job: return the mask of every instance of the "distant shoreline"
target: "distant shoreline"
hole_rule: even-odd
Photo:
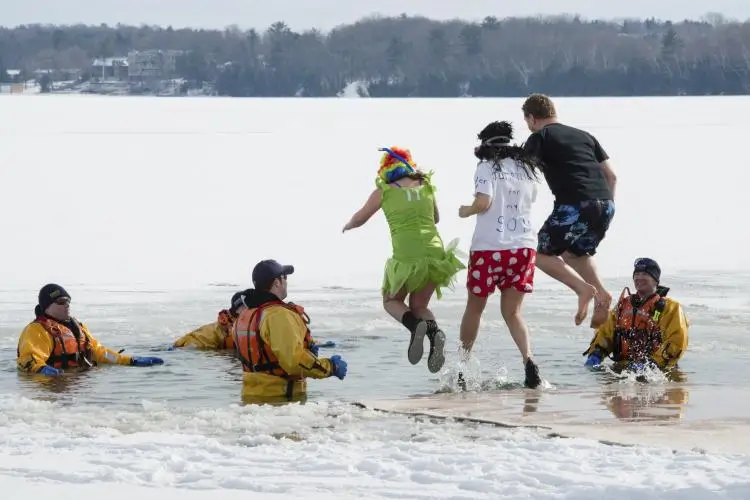
[[[698,95],[750,95],[750,23],[733,22],[713,13],[700,21],[625,20],[621,21],[584,20],[574,16],[559,16],[499,19],[488,15],[482,22],[436,21],[421,17],[371,17],[324,32],[313,30],[295,32],[282,22],[275,23],[263,33],[231,27],[224,30],[179,29],[144,26],[29,25],[0,30],[0,84],[4,90],[12,82],[44,92],[89,93],[119,95],[270,97],[519,97],[541,91],[557,97],[614,97]]]

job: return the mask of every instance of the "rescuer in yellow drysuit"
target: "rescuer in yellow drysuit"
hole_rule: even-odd
[[[27,325],[20,335],[17,351],[17,369],[22,372],[54,376],[61,375],[65,370],[76,371],[90,368],[100,363],[135,366],[149,366],[163,363],[162,359],[154,357],[134,357],[120,354],[101,345],[90,333],[86,325],[70,316],[70,295],[62,286],[55,284],[47,284],[39,291],[38,304],[35,308],[36,319]]]
[[[343,380],[347,372],[347,363],[338,355],[322,359],[317,357],[313,339],[308,328],[309,318],[302,307],[283,301],[287,296],[287,277],[294,272],[293,266],[284,266],[273,260],[264,260],[255,266],[252,277],[255,288],[246,290],[244,294],[245,309],[240,312],[232,331],[236,352],[242,364],[243,374],[242,399],[247,402],[268,403],[306,399],[308,377],[320,379],[334,376]]]
[[[210,349],[215,350],[234,349],[234,344],[231,332],[232,327],[238,315],[238,311],[244,307],[243,296],[242,292],[238,292],[233,295],[230,304],[230,308],[219,311],[217,321],[203,325],[197,329],[188,333],[176,340],[169,350],[176,348]]]
[[[634,371],[640,371],[647,366],[655,366],[665,372],[675,367],[688,348],[688,323],[680,302],[666,296],[670,288],[659,285],[661,271],[659,265],[651,258],[640,258],[635,261],[633,276],[636,293],[632,294],[625,288],[615,308],[611,311],[605,324],[598,328],[590,345],[583,355],[588,356],[585,365],[591,368],[600,365],[605,357],[611,356],[615,363],[612,369],[617,370],[627,369]]]

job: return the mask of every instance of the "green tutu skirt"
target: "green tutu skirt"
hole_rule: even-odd
[[[405,287],[407,292],[411,293],[422,289],[429,284],[434,284],[436,288],[436,295],[439,300],[443,297],[441,288],[448,287],[452,289],[456,281],[456,276],[459,271],[466,269],[466,265],[458,258],[459,255],[467,257],[457,249],[458,239],[453,239],[446,248],[441,258],[426,257],[418,260],[408,261],[401,261],[391,257],[386,261],[382,287],[382,292],[393,296]]]

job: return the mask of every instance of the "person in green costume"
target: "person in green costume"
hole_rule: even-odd
[[[376,188],[370,195],[362,208],[354,214],[344,227],[343,232],[362,226],[382,207],[390,229],[393,255],[386,261],[382,286],[384,308],[387,313],[406,327],[411,333],[408,354],[409,363],[416,365],[422,358],[424,350],[424,336],[430,340],[430,348],[427,364],[430,372],[435,373],[441,369],[445,360],[445,333],[441,330],[428,306],[434,293],[441,300],[443,287],[454,287],[457,272],[467,267],[456,256],[457,238],[445,247],[436,226],[439,216],[435,195],[436,188],[431,181],[432,171],[424,173],[416,168],[408,149],[394,147],[379,149],[384,152],[376,180]],[[404,303],[408,295],[408,306]]]

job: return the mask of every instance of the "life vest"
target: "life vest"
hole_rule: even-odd
[[[226,349],[230,349],[230,350],[234,348],[234,341],[232,335],[232,328],[235,321],[237,317],[232,315],[228,310],[221,310],[218,315],[218,322],[223,333],[224,333],[223,348]]]
[[[234,324],[235,340],[235,349],[240,360],[244,372],[263,373],[280,377],[285,379],[289,382],[287,388],[287,396],[290,397],[294,381],[301,380],[302,376],[290,376],[280,365],[277,358],[268,345],[260,336],[260,326],[264,309],[273,306],[279,306],[284,307],[300,315],[306,327],[304,342],[305,349],[309,349],[312,339],[309,327],[310,320],[308,315],[304,312],[304,308],[293,303],[288,303],[278,300],[271,300],[254,309],[246,309],[239,316]]]
[[[93,360],[92,351],[88,336],[84,333],[81,325],[77,320],[72,319],[75,332],[63,324],[46,317],[42,316],[36,318],[35,322],[43,326],[53,339],[54,345],[46,364],[58,369],[79,368],[88,368],[92,367],[96,364]]]
[[[621,294],[617,307],[617,321],[614,332],[614,349],[612,355],[614,361],[642,361],[647,359],[661,346],[662,334],[658,324],[659,318],[665,306],[664,297],[657,292],[639,305],[634,304],[636,297],[630,293],[630,289],[626,287]]]

